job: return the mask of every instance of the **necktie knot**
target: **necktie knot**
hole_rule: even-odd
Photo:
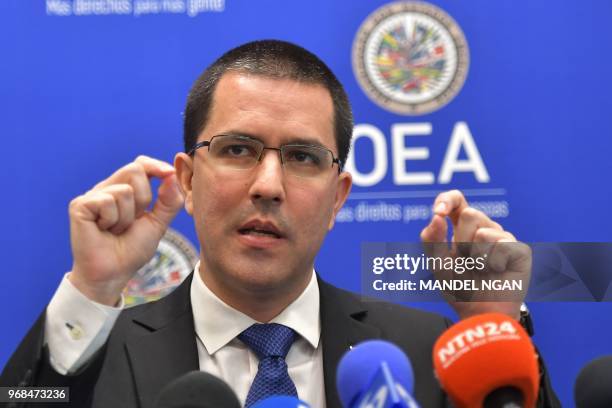
[[[275,323],[267,324],[254,324],[242,332],[238,337],[243,342],[255,353],[260,360],[270,357],[278,357],[285,358],[291,346],[295,339],[295,333],[290,327]]]

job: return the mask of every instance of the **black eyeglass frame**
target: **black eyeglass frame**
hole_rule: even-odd
[[[282,146],[278,148],[264,146],[257,160],[258,163],[263,155],[263,150],[275,150],[281,152],[283,147],[290,146],[314,147],[328,151],[331,155],[332,159],[332,163],[331,166],[333,167],[334,163],[338,165],[338,174],[342,173],[341,172],[341,163],[340,159],[335,157],[333,152],[329,149],[323,146],[294,143],[290,143]],[[197,150],[203,147],[207,147],[210,153],[210,146],[212,142],[216,137],[238,136],[264,144],[260,140],[256,139],[246,136],[235,135],[231,134],[221,134],[213,136],[209,141],[202,141],[195,144],[187,153],[188,155],[193,157],[196,151]],[[284,166],[282,154],[279,155],[282,165]]]

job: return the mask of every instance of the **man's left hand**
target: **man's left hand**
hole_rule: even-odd
[[[463,194],[458,189],[438,194],[433,206],[433,216],[430,224],[421,231],[421,239],[423,243],[439,244],[447,242],[448,228],[446,218],[450,219],[453,231],[450,254],[456,257],[466,243],[481,247],[489,248],[489,261],[494,261],[499,267],[487,268],[494,271],[496,279],[520,279],[526,283],[524,291],[518,296],[508,301],[448,301],[462,319],[478,314],[490,312],[497,312],[504,313],[519,320],[520,314],[520,308],[526,293],[531,271],[531,249],[523,243],[518,243],[513,234],[504,230],[502,226],[492,220],[484,213],[469,206]],[[504,243],[517,243],[508,245]]]

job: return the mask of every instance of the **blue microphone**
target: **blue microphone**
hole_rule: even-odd
[[[340,362],[337,371],[337,388],[344,408],[418,408],[418,405],[412,396],[414,389],[414,377],[412,367],[408,358],[400,348],[389,342],[380,340],[362,342],[344,354]]]
[[[310,408],[310,405],[302,401],[295,397],[291,396],[274,396],[262,400],[253,405],[252,408]]]

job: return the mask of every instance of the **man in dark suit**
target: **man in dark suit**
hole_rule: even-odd
[[[279,41],[259,41],[234,48],[211,65],[195,83],[188,98],[184,128],[185,152],[176,154],[174,166],[142,155],[70,203],[71,240],[74,264],[43,314],[4,369],[1,385],[68,385],[74,407],[152,407],[161,387],[187,371],[201,369],[218,376],[230,384],[246,407],[271,394],[296,394],[316,407],[340,407],[335,387],[335,369],[343,352],[364,339],[383,338],[398,344],[409,356],[416,374],[415,396],[424,407],[443,407],[446,400],[433,375],[431,353],[434,342],[450,323],[443,317],[384,303],[364,303],[356,296],[326,284],[314,273],[314,259],[351,189],[351,175],[341,170],[348,154],[353,123],[349,101],[340,83],[325,64],[303,48]],[[136,271],[149,260],[173,217],[183,207],[193,216],[201,248],[200,260],[193,274],[174,292],[160,301],[122,311],[121,291]],[[460,191],[450,191],[435,198],[433,219],[420,235],[425,242],[445,242],[449,217],[453,225],[454,239],[460,242],[516,241],[512,235],[481,212],[469,207]],[[462,318],[494,310],[518,318],[520,302],[476,303],[455,302],[453,306]],[[539,406],[558,405],[544,373]],[[150,177],[162,179],[152,210]],[[529,274],[522,256],[519,261],[507,260],[517,273]],[[266,350],[269,344],[278,344],[282,352]]]

